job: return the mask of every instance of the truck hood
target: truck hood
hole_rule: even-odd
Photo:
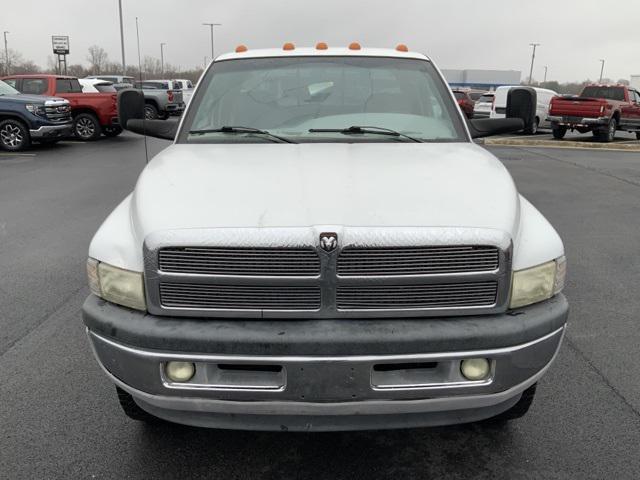
[[[141,241],[150,233],[166,230],[223,227],[300,227],[324,225],[383,227],[463,227],[497,229],[514,237],[519,218],[519,199],[513,180],[503,165],[491,153],[472,143],[393,143],[288,144],[172,145],[153,159],[140,176],[133,195],[131,215],[136,237]]]
[[[48,101],[59,102],[66,102],[63,98],[55,97],[51,97],[38,95],[20,94],[16,94],[12,95],[2,95],[0,98],[3,99],[8,99],[19,103],[28,104],[32,103],[39,104],[43,104]]]

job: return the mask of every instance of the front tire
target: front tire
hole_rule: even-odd
[[[101,137],[102,131],[100,124],[96,116],[90,113],[81,113],[74,118],[74,134],[79,140],[86,141],[94,141]]]
[[[537,382],[523,392],[519,401],[512,407],[508,410],[494,417],[488,419],[483,422],[494,425],[498,425],[521,418],[528,412],[534,400],[537,386]]]
[[[116,386],[116,389],[118,400],[123,411],[128,417],[134,420],[150,424],[157,424],[162,422],[162,420],[150,414],[138,406],[132,396],[127,392]]]
[[[564,138],[567,132],[567,127],[563,126],[554,126],[552,130],[553,135],[554,139],[560,140]]]
[[[7,151],[14,152],[25,150],[31,145],[31,141],[29,132],[26,126],[21,121],[13,119],[8,119],[0,122],[0,149]]]
[[[146,103],[144,109],[144,113],[145,119],[149,120],[153,120],[158,119],[159,115],[158,109],[153,105],[148,103]]]

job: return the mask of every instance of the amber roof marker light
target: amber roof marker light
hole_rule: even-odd
[[[316,49],[319,50],[327,50],[328,48],[328,47],[327,43],[323,42],[320,42],[316,44]]]
[[[295,50],[295,45],[293,44],[294,43],[288,42],[283,45],[282,49],[286,51],[290,51]]]
[[[352,42],[349,46],[348,48],[351,50],[361,50],[361,45],[357,42]]]
[[[243,53],[248,51],[248,48],[244,45],[238,45],[235,50],[236,53]]]
[[[396,46],[396,50],[402,52],[409,52],[408,46],[404,44],[400,44]]]

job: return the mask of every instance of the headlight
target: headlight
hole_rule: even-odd
[[[511,299],[509,308],[517,308],[539,302],[550,298],[561,291],[564,287],[566,272],[566,260],[564,256],[552,261],[527,269],[513,272]]]
[[[139,310],[146,311],[146,303],[144,289],[143,274],[122,269],[95,260],[90,258],[87,262],[87,270],[89,285],[92,293],[108,301],[131,308]]]
[[[43,116],[47,115],[46,114],[46,110],[44,106],[45,105],[26,104],[25,107],[28,111],[36,115]]]

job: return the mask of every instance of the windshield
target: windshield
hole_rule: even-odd
[[[463,125],[445,85],[430,62],[421,60],[369,57],[279,57],[224,61],[216,63],[206,75],[192,104],[199,107],[189,110],[178,141],[190,143],[266,142],[270,139],[249,133],[229,135],[221,131],[201,133],[226,127],[239,126],[263,130],[297,142],[341,142],[374,141],[379,142],[402,141],[402,137],[376,134],[369,132],[357,135],[345,135],[339,132],[316,131],[324,129],[347,129],[353,126],[363,126],[385,128],[425,141],[466,141]]]
[[[21,93],[3,81],[0,80],[0,95],[13,95]]]

